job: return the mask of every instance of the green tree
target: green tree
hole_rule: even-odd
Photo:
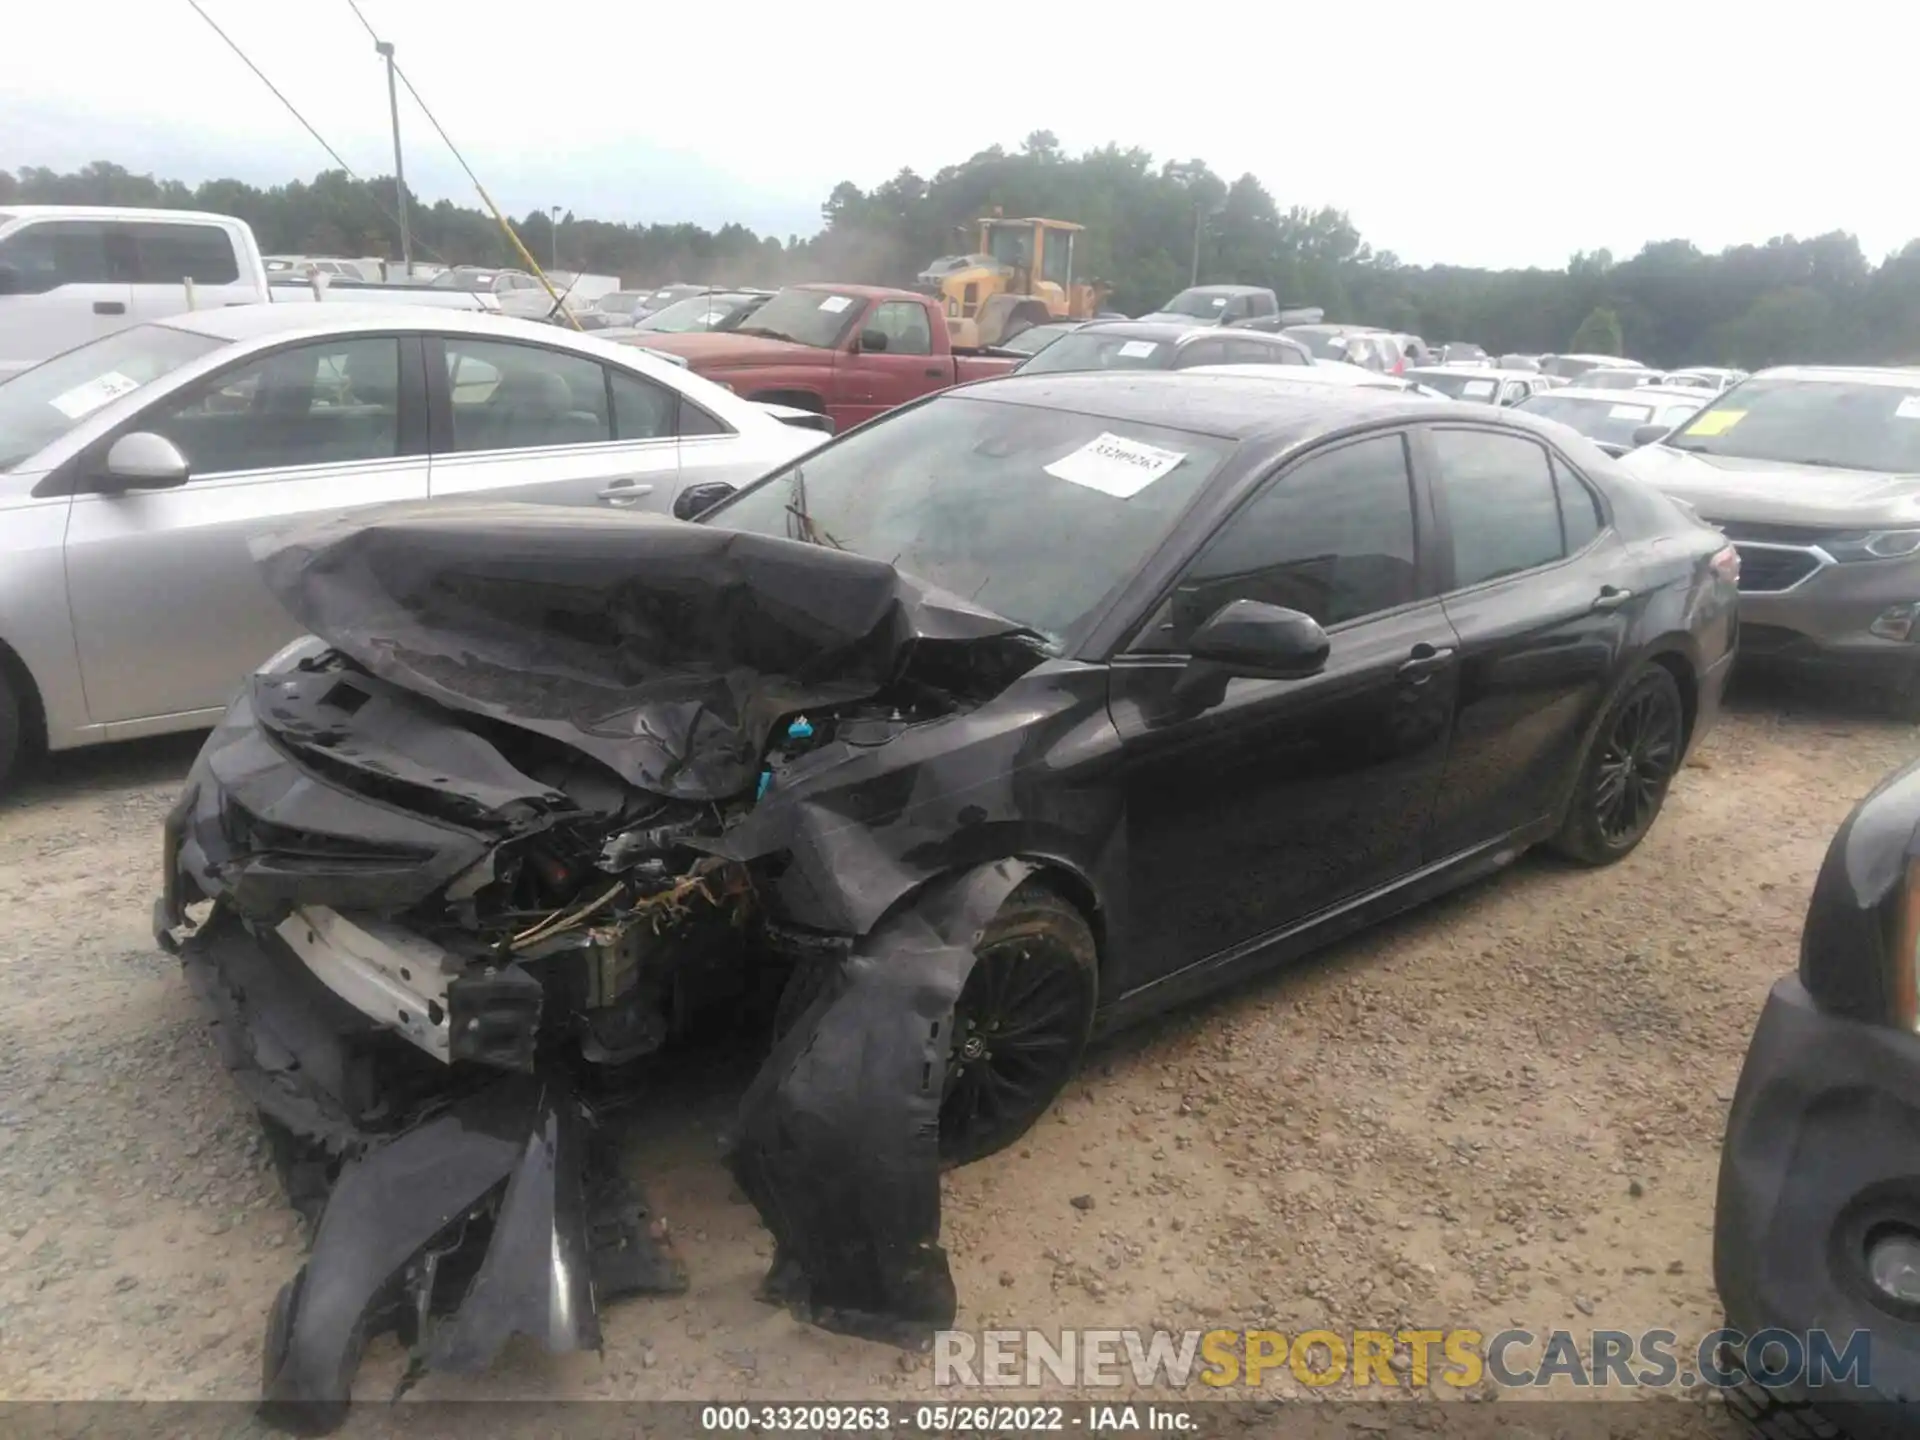
[[[1613,309],[1603,306],[1595,306],[1580,323],[1568,344],[1570,353],[1583,354],[1621,355],[1624,345],[1619,317]]]

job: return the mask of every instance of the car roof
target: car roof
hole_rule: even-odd
[[[903,299],[926,300],[925,296],[915,292],[894,287],[860,284],[829,282],[807,282],[788,287],[793,289],[836,293],[871,299]]]
[[[1240,284],[1209,284],[1186,287],[1180,294],[1203,294],[1208,295],[1217,294],[1233,296],[1248,294],[1261,294],[1268,293],[1267,288]]]
[[[1844,383],[1908,386],[1920,385],[1920,367],[1782,366],[1756,372],[1751,378],[1826,381]]]
[[[1671,388],[1647,386],[1630,389],[1616,389],[1570,385],[1539,391],[1534,398],[1568,398],[1582,400],[1603,401],[1613,404],[1634,403],[1636,397],[1650,395],[1657,400],[1683,399],[1696,401],[1703,406],[1715,397],[1700,391],[1687,391]]]
[[[1310,365],[1296,365],[1258,363],[1206,365],[1192,367],[1180,373],[1252,378],[1296,382],[1311,386],[1337,386],[1405,390],[1398,377],[1341,362],[1317,361]]]
[[[1539,372],[1486,366],[1450,365],[1427,365],[1407,368],[1401,373],[1406,376],[1436,375],[1449,376],[1462,375],[1472,378],[1488,378],[1498,380],[1536,380],[1541,378]]]
[[[31,218],[112,219],[143,222],[160,221],[180,221],[232,227],[242,223],[235,216],[211,212],[157,208],[82,205],[8,204],[4,208],[4,213],[12,220]]]
[[[1095,320],[1086,323],[1082,328],[1094,329],[1104,334],[1114,334],[1122,337],[1176,342],[1187,336],[1202,335],[1217,337],[1222,333],[1221,327],[1194,322],[1117,320],[1106,321]]]
[[[1254,440],[1283,448],[1374,418],[1443,418],[1459,414],[1451,402],[1431,401],[1397,390],[1311,383],[1290,387],[1277,379],[1190,371],[1115,370],[1092,372],[1017,373],[969,385],[948,393],[998,402],[1069,411],[1103,419],[1185,430],[1237,441]]]
[[[504,316],[495,312],[402,304],[359,304],[329,301],[319,304],[262,303],[188,311],[152,322],[230,342],[246,341],[265,336],[333,333],[352,330],[459,331],[551,341],[558,335],[573,335],[570,328]]]

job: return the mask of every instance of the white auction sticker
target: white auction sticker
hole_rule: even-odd
[[[119,397],[139,388],[140,383],[118,372],[110,371],[52,398],[48,403],[71,419],[78,419]]]
[[[1614,404],[1609,409],[1608,418],[1616,420],[1631,420],[1646,421],[1651,417],[1651,411],[1645,407],[1629,404]]]
[[[1491,395],[1494,390],[1494,382],[1487,380],[1470,380],[1463,385],[1463,396],[1484,396]]]
[[[850,297],[838,295],[830,295],[821,301],[818,309],[831,313],[839,313],[849,308],[852,302]]]
[[[1157,447],[1104,431],[1091,441],[1044,468],[1046,473],[1069,482],[1091,488],[1121,499],[1129,499],[1178,466],[1186,457],[1185,453]]]
[[[1920,394],[1909,394],[1900,401],[1895,412],[1896,418],[1907,419],[1920,419]]]
[[[1138,340],[1124,342],[1117,353],[1123,358],[1145,358],[1152,355],[1158,347],[1157,342]]]

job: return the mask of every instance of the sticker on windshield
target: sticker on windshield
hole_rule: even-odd
[[[1466,397],[1488,396],[1494,392],[1494,382],[1487,380],[1469,380],[1463,386],[1462,395]]]
[[[1124,342],[1118,352],[1119,356],[1126,358],[1145,358],[1151,356],[1158,348],[1158,342],[1138,340]]]
[[[1707,411],[1697,415],[1686,431],[1689,436],[1710,437],[1722,434],[1732,429],[1744,419],[1747,412],[1743,410],[1724,409]]]
[[[140,383],[118,372],[108,372],[50,399],[49,403],[70,419],[77,419],[138,388]]]
[[[1210,303],[1211,307],[1217,309],[1224,308],[1227,302],[1225,297],[1219,296],[1211,298]]]
[[[839,313],[849,308],[852,302],[850,297],[838,295],[830,295],[822,300],[817,308],[821,311],[832,313]]]
[[[1920,419],[1920,393],[1906,395],[1899,403],[1895,412],[1895,417],[1903,419]]]
[[[1608,418],[1616,420],[1644,421],[1650,418],[1650,411],[1645,407],[1628,404],[1616,404],[1611,406],[1608,412]]]
[[[1129,499],[1178,466],[1186,458],[1185,453],[1157,447],[1104,431],[1089,443],[1044,467],[1046,473],[1069,482],[1091,488],[1123,500]]]

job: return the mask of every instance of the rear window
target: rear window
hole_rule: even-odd
[[[132,224],[136,253],[135,284],[178,284],[189,278],[198,284],[232,284],[240,278],[233,240],[225,230],[213,225],[152,222]]]
[[[1067,335],[1047,346],[1019,367],[1021,373],[1037,373],[1126,369],[1164,369],[1170,367],[1175,346],[1171,341],[1150,339],[1108,332],[1082,330]]]

